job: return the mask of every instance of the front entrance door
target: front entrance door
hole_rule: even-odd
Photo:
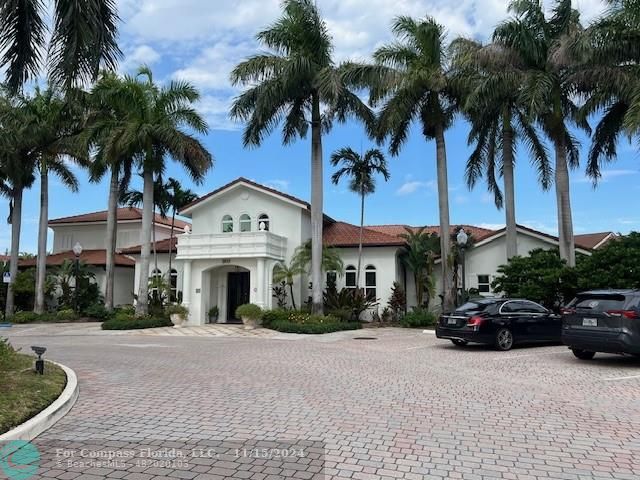
[[[238,306],[249,303],[250,287],[250,276],[249,272],[229,272],[227,282],[227,322],[240,322],[235,317],[235,312]]]

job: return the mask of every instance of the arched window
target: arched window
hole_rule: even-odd
[[[346,267],[345,272],[345,287],[348,288],[356,288],[356,268],[352,265],[350,265]]]
[[[240,232],[250,232],[251,230],[251,217],[247,214],[242,214],[240,217]]]
[[[172,268],[170,274],[170,284],[169,282],[170,289],[170,293],[171,301],[173,302],[177,301],[177,280],[178,274],[177,270],[176,270]]]
[[[233,232],[233,218],[229,215],[224,215],[222,219],[222,232],[225,233],[229,233]]]
[[[368,265],[365,270],[365,293],[368,299],[376,301],[377,296],[376,286],[377,282],[376,273],[376,269],[373,265]]]
[[[162,293],[159,288],[162,284],[162,273],[160,269],[155,269],[151,272],[150,283],[150,291],[152,298],[156,299],[160,298]]]
[[[269,231],[270,229],[270,223],[269,216],[265,214],[261,214],[258,218],[258,227],[259,231]]]

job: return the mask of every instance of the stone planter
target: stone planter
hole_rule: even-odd
[[[176,313],[172,313],[174,314],[170,314],[170,319],[173,324],[174,324],[174,328],[181,328],[186,320],[184,315]]]
[[[254,329],[260,326],[261,325],[261,321],[253,318],[245,317],[241,317],[245,329],[249,330]]]

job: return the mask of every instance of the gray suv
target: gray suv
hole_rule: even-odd
[[[587,360],[593,358],[596,352],[620,354],[628,354],[640,356],[640,290],[594,290],[581,293],[562,310],[563,323],[562,330],[562,342],[568,346],[577,358]]]

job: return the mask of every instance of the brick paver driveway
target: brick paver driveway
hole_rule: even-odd
[[[578,361],[562,346],[520,348],[504,354],[480,347],[459,348],[418,331],[387,329],[300,339],[169,337],[141,335],[14,337],[13,344],[24,347],[40,343],[48,347],[47,357],[67,364],[77,372],[80,382],[80,400],[66,417],[35,441],[44,456],[39,478],[78,479],[120,478],[141,480],[165,478],[204,479],[244,478],[269,480],[283,478],[420,479],[438,478],[573,479],[640,479],[640,363],[634,359],[601,355],[591,362]],[[377,340],[354,340],[353,336],[376,336]]]

